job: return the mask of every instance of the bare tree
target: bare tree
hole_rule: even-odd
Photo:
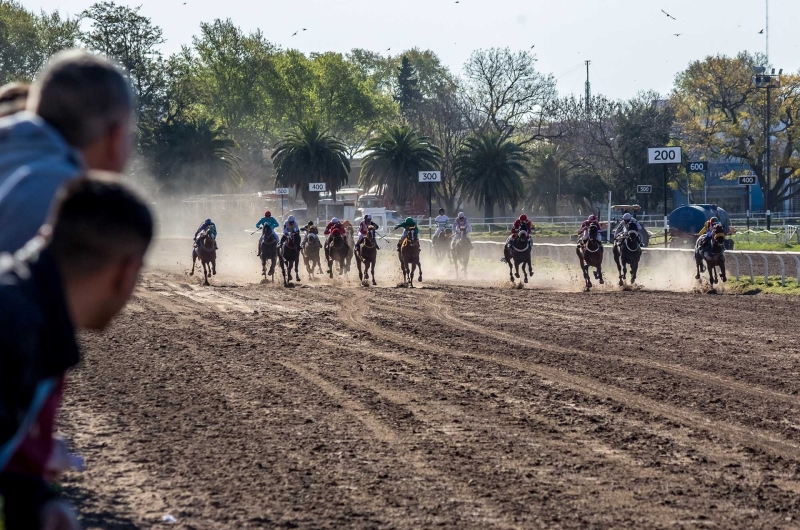
[[[494,130],[506,138],[513,134],[520,145],[559,134],[559,127],[553,128],[553,116],[558,114],[556,85],[553,76],[540,73],[535,68],[536,58],[533,54],[523,51],[512,53],[509,48],[494,48],[475,51],[464,67],[465,87],[461,104],[462,114],[470,129],[476,134]]]

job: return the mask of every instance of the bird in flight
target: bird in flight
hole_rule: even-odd
[[[387,48],[386,52],[387,50],[387,52],[391,50],[391,48]]]
[[[297,31],[293,33],[292,36],[296,36],[298,32]]]
[[[302,31],[307,31],[307,29],[306,28],[302,28]]]
[[[532,49],[536,46],[534,45],[532,45],[530,48],[531,49]]]
[[[763,29],[759,31],[759,34],[763,34],[764,33],[764,29]]]
[[[682,35],[683,34],[678,33],[677,34],[673,34],[677,37],[678,37]]]
[[[674,20],[678,20],[677,19],[662,9],[661,8],[661,12],[665,14],[668,17]]]

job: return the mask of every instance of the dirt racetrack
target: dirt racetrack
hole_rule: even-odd
[[[79,506],[87,527],[115,529],[160,527],[164,514],[175,516],[177,528],[675,528],[793,528],[800,516],[800,338],[797,327],[798,303],[794,297],[714,296],[682,292],[600,290],[589,294],[532,288],[514,289],[493,281],[471,285],[432,280],[406,290],[384,279],[382,287],[360,288],[352,282],[303,282],[294,288],[224,280],[223,264],[212,288],[205,288],[177,268],[151,268],[128,309],[104,336],[84,336],[84,362],[71,376],[61,428],[87,461],[85,472],[69,474],[63,488]]]

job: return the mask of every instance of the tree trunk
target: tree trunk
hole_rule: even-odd
[[[484,214],[485,220],[484,222],[488,224],[493,222],[493,208],[494,204],[490,197],[486,197],[484,200]]]

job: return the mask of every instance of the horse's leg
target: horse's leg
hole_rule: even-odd
[[[639,263],[638,259],[635,259],[635,260],[631,262],[631,284],[635,284],[637,272],[638,270],[638,263]]]
[[[627,266],[628,268],[628,263],[623,260],[622,264],[623,282],[626,280],[627,280],[627,275],[628,271]]]
[[[422,275],[422,271],[421,262],[419,262],[418,257],[415,265],[419,270],[419,272],[418,281],[421,282],[423,281]]]
[[[377,260],[377,254],[376,252],[375,258],[372,260],[370,265],[372,278],[372,283],[373,285],[377,285],[377,283],[375,277],[375,267]]]
[[[511,255],[506,248],[504,252],[504,256],[506,260],[506,262],[509,268],[509,277],[511,282],[514,282],[513,269],[513,262],[514,260]]]
[[[413,284],[414,276],[416,271],[417,263],[412,261],[411,264],[409,277],[410,283],[410,285],[413,289]]]
[[[624,278],[622,269],[622,265],[620,263],[620,254],[618,250],[615,245],[613,252],[614,260],[618,268],[619,285],[622,286],[624,285]]]
[[[209,286],[210,284],[208,280],[209,272],[211,272],[207,270],[207,264],[206,262],[202,262],[204,275],[204,284],[205,286]],[[210,265],[208,268],[210,269]]]
[[[701,259],[695,252],[696,270],[696,274],[695,279],[700,281],[702,269],[701,265]]]
[[[194,274],[197,257],[196,251],[194,250],[193,249],[192,256],[192,269],[190,273],[190,276],[193,276]]]
[[[295,259],[294,263],[295,277],[297,282],[301,282],[301,278],[299,272],[299,263],[300,259],[299,252]]]
[[[598,264],[597,264],[596,268],[598,276],[598,280],[601,285],[604,284],[604,280],[602,274],[602,257],[601,257]]]
[[[723,282],[727,282],[727,278],[726,271],[725,262],[726,261],[722,260],[719,265],[720,267],[720,271],[722,279]]]

